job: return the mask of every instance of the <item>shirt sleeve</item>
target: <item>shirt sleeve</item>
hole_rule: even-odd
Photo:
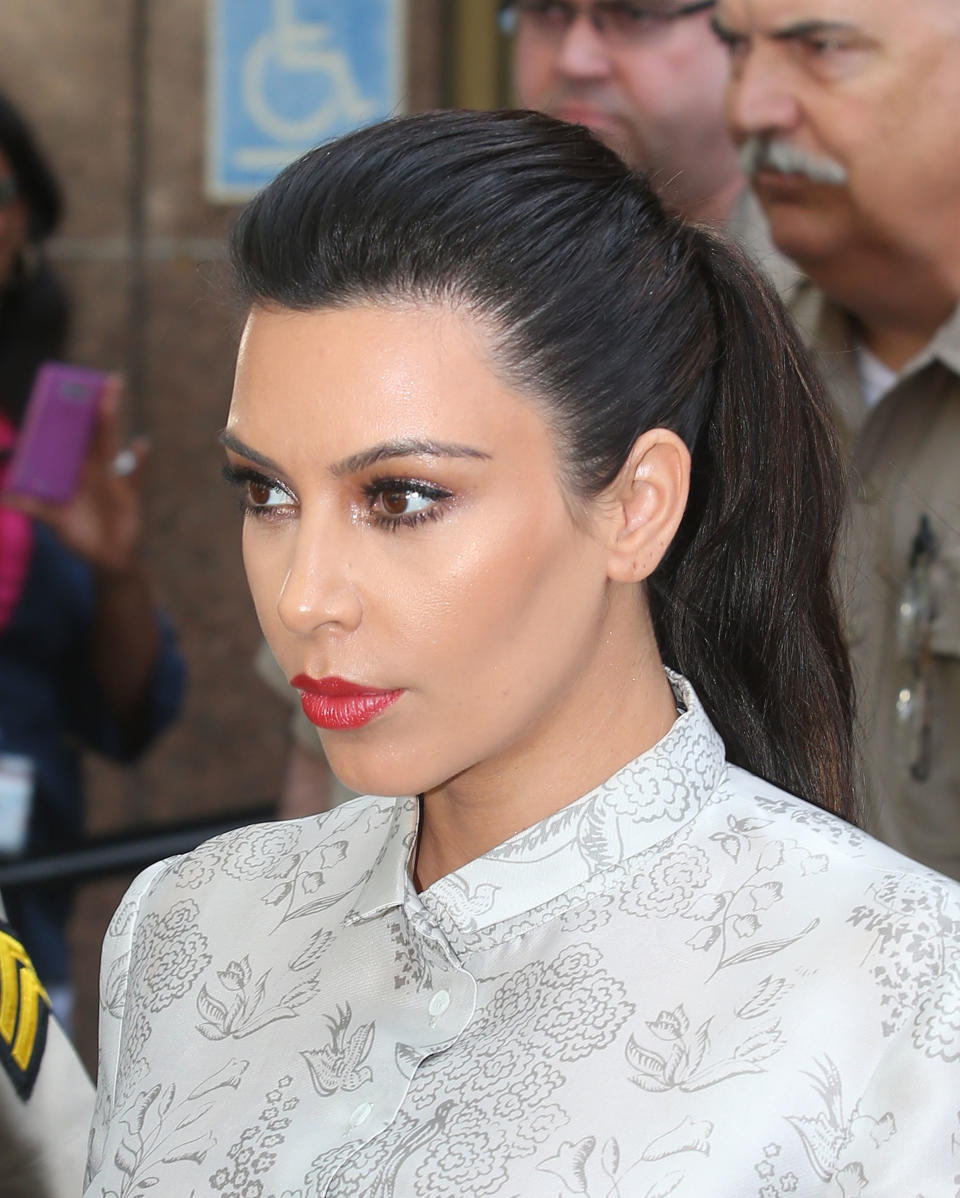
[[[95,1175],[102,1164],[101,1158],[115,1109],[121,1058],[121,1045],[132,951],[142,901],[154,880],[166,867],[169,862],[161,861],[149,867],[134,880],[113,917],[106,933],[102,951],[99,996],[99,1054],[96,1099],[93,1115],[87,1163],[87,1180]]]
[[[866,1125],[871,1139],[877,1146],[889,1139],[890,1152],[886,1154],[882,1176],[868,1177],[870,1197],[883,1198],[940,1198],[954,1192],[949,1183],[960,1174],[960,954],[931,985],[914,1014],[887,1043],[886,1050],[857,1108],[855,1121]]]

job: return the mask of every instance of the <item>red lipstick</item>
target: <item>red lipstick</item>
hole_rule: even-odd
[[[403,689],[385,690],[356,684],[335,676],[329,676],[318,680],[301,673],[291,680],[291,685],[300,691],[302,708],[308,719],[319,727],[331,730],[349,730],[362,727],[378,716],[404,693]]]

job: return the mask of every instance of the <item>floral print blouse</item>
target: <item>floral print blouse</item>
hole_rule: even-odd
[[[144,1198],[152,1194],[222,1198],[568,1198],[815,1198],[955,1198],[960,1191],[960,887],[889,850],[842,822],[732,766],[689,684],[675,679],[682,712],[663,741],[583,797],[417,895],[408,872],[418,821],[417,799],[362,798],[306,820],[241,829],[146,871],[132,886],[106,936],[101,985],[101,1067],[85,1193],[96,1198]]]

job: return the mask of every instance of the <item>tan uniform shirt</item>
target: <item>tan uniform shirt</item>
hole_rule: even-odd
[[[0,1193],[5,1198],[76,1198],[82,1183],[94,1097],[92,1084],[60,1025],[50,1014],[46,997],[31,963],[14,930],[5,923],[0,906],[0,1112]]]
[[[807,282],[797,284],[788,306],[817,355],[835,403],[852,470],[853,499],[842,565],[847,619],[858,689],[860,745],[869,830],[891,845],[953,877],[960,878],[960,307],[921,353],[900,372],[894,385],[871,410],[862,396],[855,338],[847,316]],[[930,532],[927,549],[921,553],[921,523],[924,517]]]

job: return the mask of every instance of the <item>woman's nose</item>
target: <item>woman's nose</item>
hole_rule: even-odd
[[[285,628],[294,635],[309,636],[322,629],[344,632],[353,631],[361,622],[363,607],[356,581],[351,578],[351,568],[345,548],[317,527],[301,522],[295,540],[287,571],[282,583],[277,603],[278,615]]]

